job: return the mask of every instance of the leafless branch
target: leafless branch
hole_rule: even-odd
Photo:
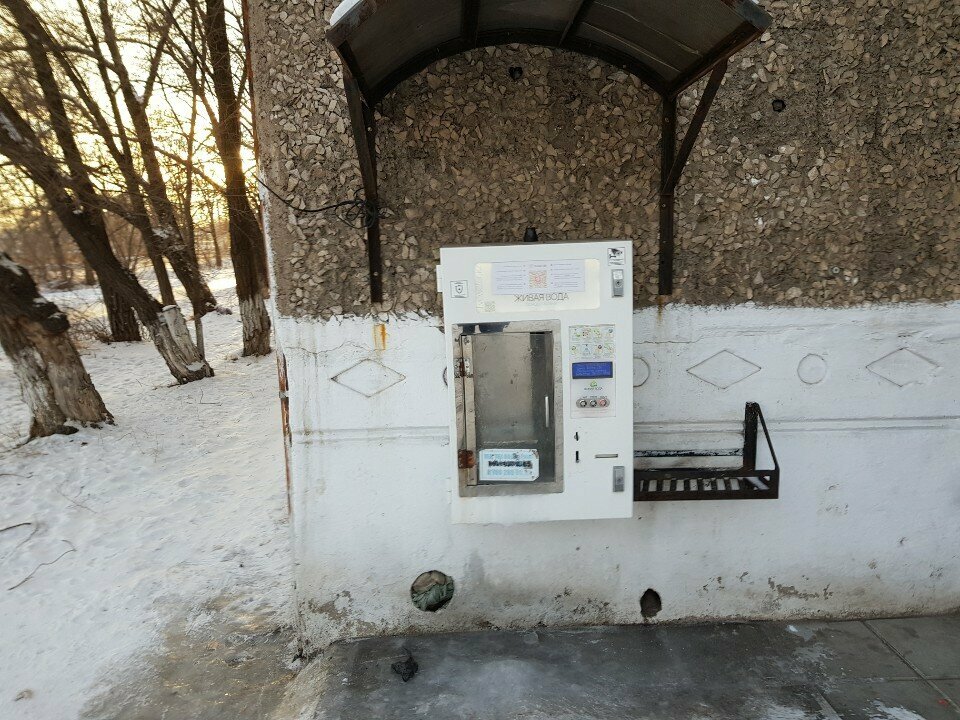
[[[19,582],[7,588],[9,592],[21,586],[31,579],[35,574],[38,571],[43,567],[52,565],[59,561],[65,555],[76,551],[75,546],[70,541],[64,540],[60,540],[70,547],[53,560],[48,562],[40,563],[38,566]]]
[[[68,481],[65,481],[58,486],[54,488],[56,492],[73,505],[86,510],[94,514],[99,514],[95,510],[80,502],[78,500],[67,495],[62,490],[63,485]]]
[[[19,523],[6,527],[0,528],[0,533],[11,530],[21,527],[25,527],[34,525],[34,523],[28,521]],[[14,475],[11,473],[4,473],[4,475]]]
[[[163,156],[171,160],[194,173],[218,192],[222,194],[226,191],[223,185],[209,176],[194,163],[187,159],[175,153],[159,148],[158,152]]]

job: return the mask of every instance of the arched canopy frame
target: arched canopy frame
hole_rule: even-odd
[[[661,121],[660,218],[658,293],[668,298],[673,292],[674,190],[725,73],[729,57],[758,38],[772,20],[753,0],[344,0],[332,16],[327,38],[335,47],[344,67],[344,84],[369,215],[366,240],[372,302],[383,302],[374,107],[400,83],[441,59],[482,47],[515,43],[564,49],[603,60],[632,74],[662,97]],[[708,73],[710,78],[679,149],[676,143],[677,96]]]

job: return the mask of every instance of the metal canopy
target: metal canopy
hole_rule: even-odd
[[[374,115],[371,108],[401,82],[440,59],[480,47],[512,43],[532,44],[565,49],[601,59],[630,72],[663,97],[662,128],[663,146],[661,168],[659,293],[666,296],[672,293],[673,191],[725,70],[728,58],[761,35],[772,19],[751,0],[346,0],[334,11],[327,37],[337,50],[345,68],[344,81],[367,203],[373,211],[366,233],[373,302],[382,302],[382,276],[379,234]],[[678,154],[675,141],[676,95],[710,72],[712,76]]]

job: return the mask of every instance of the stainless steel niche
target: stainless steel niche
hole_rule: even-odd
[[[453,326],[455,390],[458,436],[459,489],[461,497],[554,493],[563,491],[563,390],[560,333],[561,327],[558,319],[491,323],[466,323]]]

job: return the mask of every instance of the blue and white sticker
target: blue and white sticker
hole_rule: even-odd
[[[499,448],[480,451],[479,466],[479,482],[531,482],[537,480],[539,476],[539,457],[537,449],[507,449]]]

